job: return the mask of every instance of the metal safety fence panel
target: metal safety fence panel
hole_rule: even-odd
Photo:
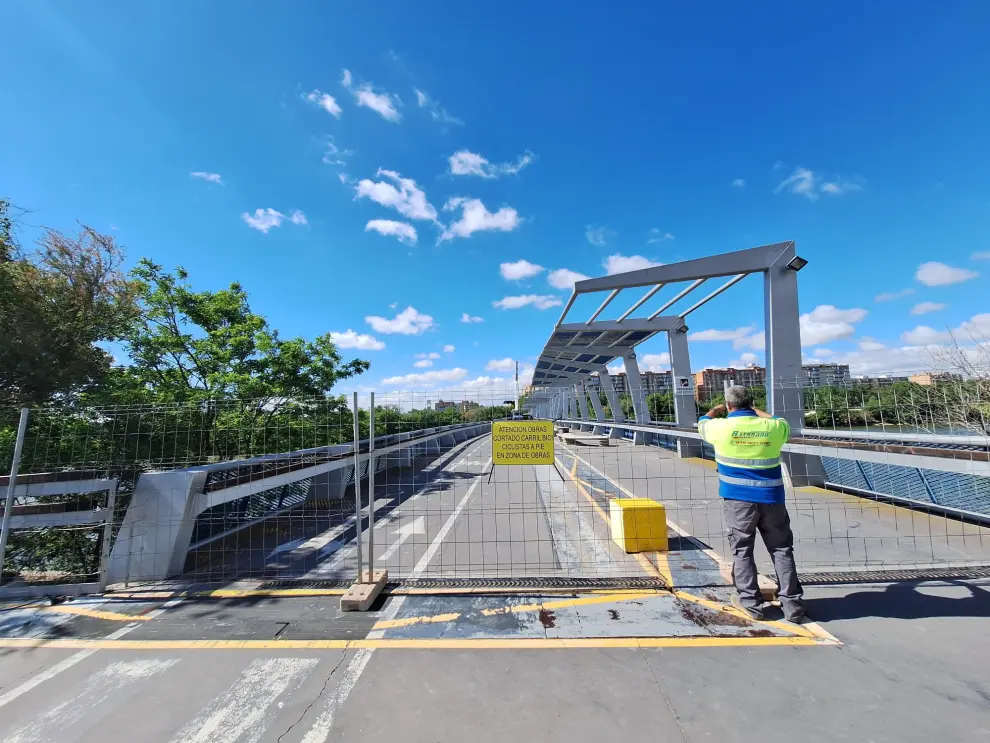
[[[982,567],[990,564],[990,397],[983,380],[930,374],[892,380],[811,385],[807,378],[779,381],[770,387],[778,415],[790,421],[790,439],[783,452],[784,488],[799,569],[807,573]],[[680,554],[667,560],[676,564],[688,552],[695,554],[685,574],[714,560],[725,567],[733,560],[719,490],[720,480],[712,446],[702,440],[695,428],[674,426],[671,394],[649,395],[650,421],[637,422],[630,403],[627,421],[565,419],[572,428],[613,437],[608,448],[582,442],[566,448],[577,463],[576,478],[603,498],[641,497],[661,502]],[[699,417],[724,403],[724,389],[693,389]],[[766,384],[748,386],[759,409],[770,408]],[[770,556],[757,537],[757,560],[763,573],[774,574]]]

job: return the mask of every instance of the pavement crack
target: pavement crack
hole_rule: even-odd
[[[303,720],[312,708],[322,697],[326,691],[330,680],[339,668],[347,656],[347,651],[341,653],[341,657],[337,662],[332,669],[330,673],[326,678],[320,691],[317,695],[303,711],[299,717],[278,737],[276,743],[280,743],[285,736]]]
[[[649,671],[656,685],[659,692],[663,698],[668,709],[677,727],[681,740],[687,743],[687,737],[682,727],[677,715],[672,706],[669,699],[665,693],[649,661],[647,653],[645,649],[641,649],[641,653]]]

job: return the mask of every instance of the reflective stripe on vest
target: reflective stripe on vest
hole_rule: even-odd
[[[767,468],[780,465],[781,461],[779,457],[760,459],[741,458],[724,456],[716,453],[715,459],[717,463],[736,466],[759,468]]]
[[[771,487],[783,486],[784,482],[783,479],[753,479],[733,477],[719,473],[719,480],[727,484],[743,486],[768,488]]]

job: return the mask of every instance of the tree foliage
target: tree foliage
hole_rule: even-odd
[[[121,271],[122,254],[113,239],[84,225],[75,237],[47,228],[31,255],[22,255],[14,236],[9,202],[0,201],[0,405],[42,404],[101,386],[110,372],[112,357],[100,344],[120,338],[136,316],[135,285]]]

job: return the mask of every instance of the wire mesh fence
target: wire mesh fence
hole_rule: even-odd
[[[360,398],[355,447],[355,419],[350,401],[338,399],[203,402],[137,407],[31,410],[10,521],[12,529],[4,563],[4,582],[139,582],[167,579],[351,582],[360,560],[399,579],[461,579],[657,580],[696,585],[725,581],[730,554],[712,449],[692,430],[653,422],[558,421],[553,465],[492,466],[491,421],[512,418],[512,395],[500,390],[376,393],[373,420],[369,396]],[[802,571],[989,565],[990,530],[978,520],[990,516],[990,450],[984,426],[987,397],[967,380],[896,381],[886,386],[807,387],[804,379],[777,386],[778,413],[792,419],[785,490]],[[631,496],[663,504],[669,550],[626,551],[616,529]],[[0,469],[9,470],[16,430],[16,411],[0,411]],[[720,392],[695,389],[701,413],[722,402]],[[765,387],[753,386],[756,406],[767,408]],[[763,570],[771,568],[766,553],[758,552]]]

